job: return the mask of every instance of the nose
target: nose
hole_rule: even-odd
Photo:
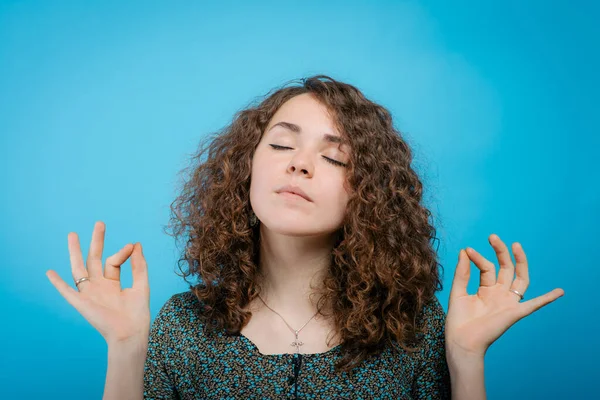
[[[298,152],[291,159],[287,169],[290,173],[294,174],[298,174],[312,176],[314,167],[312,162],[309,157],[305,152]]]

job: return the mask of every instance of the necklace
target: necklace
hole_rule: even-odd
[[[260,295],[258,295],[259,298],[264,305],[273,312],[279,316],[292,332],[295,336],[295,340],[290,345],[296,347],[296,353],[299,353],[300,348],[304,343],[300,341],[299,342],[298,336],[299,332],[319,313],[320,309],[318,309],[316,313],[299,329],[298,330],[294,330],[285,320],[280,314],[267,305]]]

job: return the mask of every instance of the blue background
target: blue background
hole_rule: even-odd
[[[495,232],[507,243],[522,242],[529,258],[531,283],[526,295],[529,299],[561,286],[566,295],[516,324],[490,348],[486,357],[486,382],[489,399],[587,398],[597,391],[599,347],[597,230],[600,214],[597,156],[599,145],[599,8],[588,2],[503,1],[353,2],[300,2],[119,2],[12,1],[0,3],[0,233],[2,326],[0,330],[0,398],[82,399],[102,397],[106,366],[106,345],[102,337],[63,299],[46,278],[45,270],[52,269],[71,282],[67,233],[77,231],[86,257],[95,220],[107,223],[105,258],[127,243],[142,242],[149,265],[152,317],[172,294],[188,289],[175,272],[178,253],[173,239],[161,231],[169,218],[169,206],[177,194],[178,175],[202,137],[228,124],[235,112],[287,80],[323,73],[357,86],[371,99],[389,108],[416,153],[415,165],[425,181],[427,202],[436,218],[446,285],[438,297],[446,309],[458,250],[469,245],[496,262],[486,237]],[[479,277],[473,264],[470,293],[475,293]],[[123,279],[128,286],[132,275],[127,261]]]

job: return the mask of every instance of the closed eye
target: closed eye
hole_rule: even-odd
[[[322,157],[328,162],[334,165],[342,167],[347,167],[347,164],[341,162],[324,156]],[[269,145],[275,150],[286,150],[291,149],[290,147],[280,146],[272,144]]]

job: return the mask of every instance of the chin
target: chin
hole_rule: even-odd
[[[269,226],[266,225],[264,226],[270,231],[281,235],[295,237],[301,237],[312,236],[322,234],[322,232],[315,231],[314,228],[301,226],[297,224],[285,224],[280,223]]]
[[[331,234],[337,230],[337,228],[323,228],[322,225],[312,222],[309,218],[305,218],[300,221],[296,218],[285,221],[281,219],[274,221],[264,220],[263,227],[271,232],[286,236],[295,237],[304,237],[328,235]],[[321,228],[316,230],[315,227]]]

